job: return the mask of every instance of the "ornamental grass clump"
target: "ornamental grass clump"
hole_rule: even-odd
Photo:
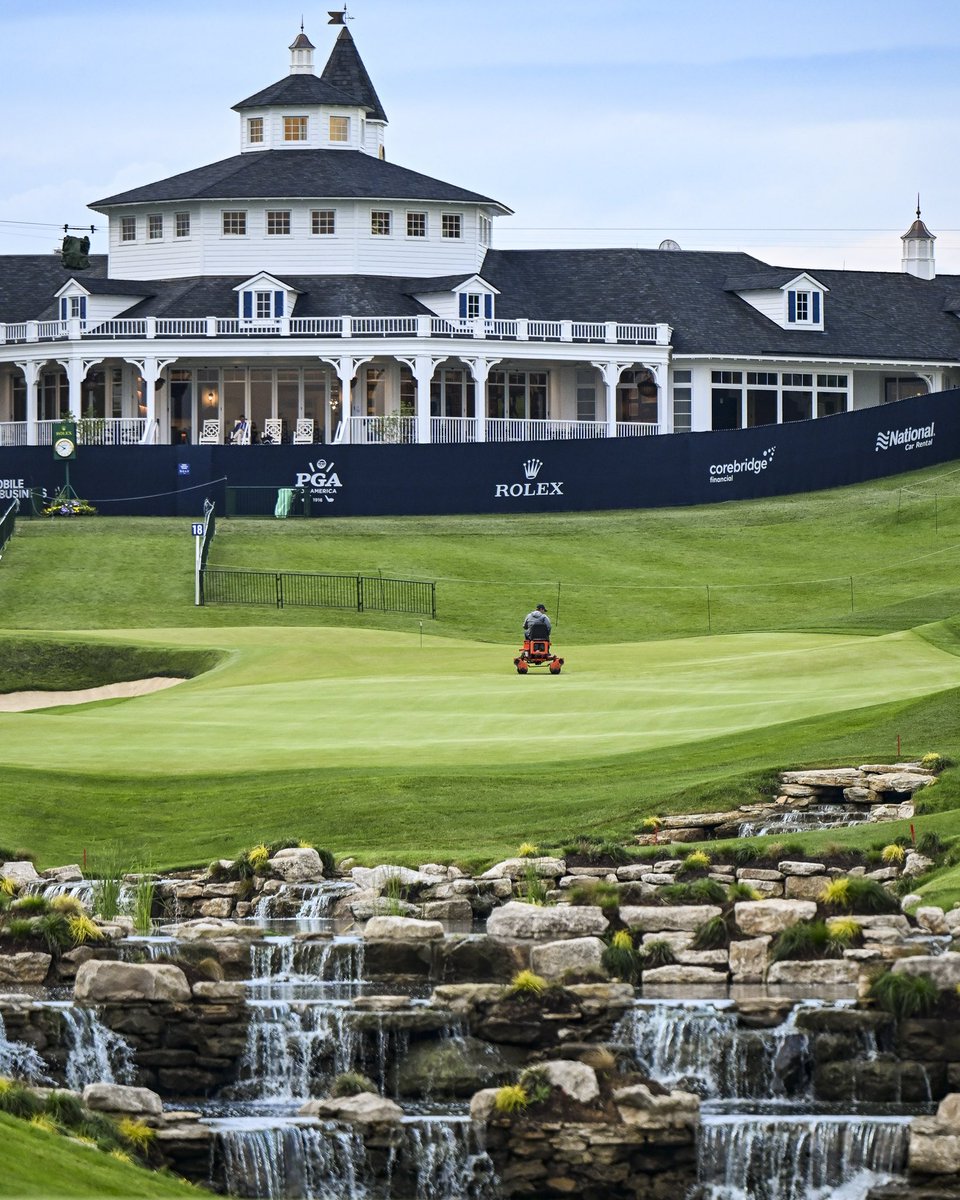
[[[50,908],[55,911],[67,917],[85,915],[86,911],[80,900],[75,896],[64,894],[54,897],[50,902]]]
[[[617,884],[604,880],[588,879],[574,885],[569,892],[569,903],[574,906],[599,906],[606,916],[618,910],[620,901],[620,892]]]
[[[146,1154],[156,1138],[156,1131],[143,1121],[128,1117],[121,1117],[117,1123],[117,1131],[124,1142],[140,1154]]]
[[[549,1100],[553,1092],[553,1086],[544,1070],[537,1067],[530,1067],[522,1073],[519,1080],[519,1085],[526,1094],[528,1104],[542,1104]]]
[[[644,944],[638,952],[641,962],[641,970],[647,970],[675,964],[677,960],[673,947],[670,942],[664,939],[658,939]]]
[[[43,1103],[37,1095],[29,1088],[11,1079],[4,1077],[0,1077],[0,1111],[21,1119],[29,1119],[42,1113],[43,1109]]]
[[[771,962],[791,960],[813,960],[837,958],[842,956],[843,946],[832,935],[825,922],[820,920],[801,922],[785,929],[776,936],[770,947],[769,958]]]
[[[537,845],[529,842],[524,842],[519,846],[517,853],[517,857],[524,858],[532,858],[539,856],[539,849]]]
[[[517,973],[512,979],[508,989],[508,993],[515,996],[529,997],[540,997],[547,990],[548,984],[546,979],[531,970],[525,969]]]
[[[86,914],[83,912],[65,917],[67,924],[71,941],[74,946],[80,946],[85,944],[89,941],[97,941],[102,940],[104,934],[98,925]]]
[[[44,1112],[61,1127],[69,1129],[79,1126],[85,1118],[85,1114],[81,1100],[76,1094],[65,1091],[51,1091],[44,1100]]]
[[[334,1098],[348,1097],[364,1093],[379,1094],[377,1086],[371,1079],[359,1072],[344,1072],[335,1077],[330,1088],[330,1095]]]
[[[906,852],[903,846],[895,843],[884,846],[881,852],[881,860],[888,865],[902,865],[906,857]]]
[[[49,901],[41,895],[29,894],[14,900],[10,906],[10,911],[22,915],[38,915],[48,912],[51,906]]]
[[[727,886],[727,902],[734,903],[748,901],[757,901],[762,899],[761,893],[747,881],[736,881]]]
[[[699,951],[724,949],[729,946],[731,938],[730,928],[724,916],[718,914],[700,925],[696,931],[691,945],[692,949]]]
[[[618,930],[612,936],[602,955],[602,965],[611,976],[630,983],[636,982],[641,966],[640,957],[634,943],[632,935],[626,930]]]
[[[678,873],[687,873],[709,869],[712,861],[710,855],[701,850],[697,850],[688,854],[684,859]]]
[[[507,1115],[521,1111],[529,1106],[529,1098],[523,1086],[519,1084],[501,1086],[497,1091],[493,1101],[495,1111]]]
[[[881,1009],[891,1014],[898,1020],[927,1015],[934,1010],[939,998],[938,988],[928,976],[896,973],[889,971],[877,977],[871,985],[869,995]]]
[[[701,878],[688,883],[678,883],[666,885],[660,888],[657,895],[668,904],[681,905],[696,905],[703,904],[722,905],[727,899],[726,889],[719,881],[708,878]]]
[[[835,917],[827,920],[826,924],[831,938],[844,949],[862,944],[862,925],[852,917]]]

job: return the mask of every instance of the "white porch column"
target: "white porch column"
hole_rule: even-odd
[[[43,362],[38,360],[28,360],[15,363],[24,373],[26,384],[26,405],[27,445],[38,445],[38,397],[37,386],[40,372]]]
[[[659,363],[657,364],[644,364],[651,374],[657,385],[657,421],[658,431],[662,433],[673,433],[673,417],[672,406],[670,402],[668,382],[669,378],[669,368],[667,363]]]
[[[617,437],[616,406],[616,388],[622,372],[631,363],[627,362],[605,362],[595,361],[590,364],[600,371],[604,387],[605,403],[604,413],[607,437]]]
[[[470,368],[475,384],[475,441],[480,442],[486,442],[486,387],[490,369],[500,361],[499,359],[473,358],[464,360]]]
[[[373,356],[358,358],[345,356],[337,358],[322,358],[321,361],[333,366],[337,373],[340,384],[341,394],[341,418],[343,429],[343,434],[340,441],[346,444],[351,442],[351,430],[353,410],[352,382],[361,367],[371,361]]]
[[[156,407],[156,384],[162,373],[168,366],[177,361],[176,357],[167,359],[159,359],[155,357],[140,359],[125,359],[136,367],[144,381],[146,416],[144,432],[141,437],[141,444],[150,444],[160,441]]]
[[[431,384],[436,367],[445,359],[426,355],[418,355],[410,359],[401,359],[409,368],[414,376],[416,384],[416,439],[418,444],[427,444],[431,442]]]

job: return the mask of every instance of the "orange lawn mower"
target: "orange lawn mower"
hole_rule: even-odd
[[[518,674],[523,675],[527,674],[531,666],[536,667],[547,665],[550,673],[555,676],[560,673],[565,660],[552,653],[548,627],[544,624],[532,626],[519,654],[513,661]]]

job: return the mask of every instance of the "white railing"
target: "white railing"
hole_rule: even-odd
[[[18,447],[27,445],[28,429],[28,422],[0,422],[0,447]]]
[[[355,444],[411,444],[417,442],[416,418],[411,416],[390,415],[386,416],[349,417],[349,441]]]
[[[92,446],[138,445],[142,442],[146,426],[146,418],[81,418],[76,423],[78,444]],[[37,445],[52,445],[53,428],[61,423],[65,418],[54,420],[44,420],[36,422]],[[25,445],[25,441],[17,444]]]
[[[616,428],[618,437],[642,436],[658,435],[660,431],[659,425],[655,423],[631,422],[617,422]]]
[[[195,319],[179,319],[157,318],[156,323],[156,336],[204,336],[207,329],[207,322],[205,318]]]
[[[322,318],[290,318],[290,330],[292,335],[313,336],[341,336],[342,332],[343,320],[339,317],[326,317]]]
[[[561,440],[602,438],[607,436],[607,429],[605,423],[591,421],[496,418],[486,421],[487,440],[493,442],[505,442],[525,440],[542,440],[546,441]]]
[[[443,318],[423,314],[419,316],[332,317],[304,318],[238,318],[234,317],[113,319],[101,321],[34,321],[0,324],[0,344],[91,338],[155,338],[263,336],[340,338],[361,337],[389,337],[456,338],[669,345],[672,331],[667,324],[620,324],[612,322],[547,321],[524,319]]]
[[[371,335],[376,336],[405,335],[417,334],[417,317],[373,317],[369,318],[351,318],[352,332],[355,336]]]
[[[471,442],[476,440],[476,420],[472,418],[446,417],[430,417],[430,440],[432,444],[445,444]]]

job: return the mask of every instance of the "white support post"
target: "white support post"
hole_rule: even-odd
[[[431,384],[437,360],[427,356],[416,356],[413,363],[413,372],[416,383],[416,425],[417,443],[426,444],[431,441],[430,405],[431,401]]]
[[[470,368],[475,384],[475,442],[486,442],[486,386],[490,370],[499,360],[479,358],[465,360]]]
[[[74,419],[80,420],[83,416],[82,407],[82,383],[86,373],[83,361],[77,357],[64,360],[57,360],[60,366],[64,368],[68,382],[68,410]]]
[[[37,386],[42,362],[33,360],[28,361],[19,361],[14,364],[23,371],[26,384],[26,407],[27,445],[38,445],[38,395]]]
[[[595,361],[590,364],[600,371],[604,387],[605,399],[605,420],[607,437],[613,438],[617,436],[616,407],[616,388],[623,370],[631,364],[622,362],[605,362]]]

